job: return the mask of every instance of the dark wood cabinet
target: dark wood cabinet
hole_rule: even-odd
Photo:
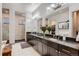
[[[55,49],[51,47],[49,47],[49,52],[50,56],[58,56],[58,50]]]
[[[68,47],[63,45],[59,45],[59,50],[64,53],[70,56],[77,56],[78,54],[78,50]]]
[[[32,45],[33,48],[39,53],[41,54],[39,55],[46,56],[78,56],[79,54],[79,50],[74,49],[70,47],[65,46],[60,44],[58,44],[54,42],[48,41],[50,40],[45,40],[45,39],[34,36],[30,35],[27,37],[28,42],[27,40],[27,42]]]
[[[43,47],[41,42],[39,40],[38,45],[38,50],[37,50],[42,56],[43,52],[43,48],[41,47]]]
[[[42,52],[43,56],[48,56],[49,55],[48,52],[48,46],[43,43],[42,44],[43,54]]]
[[[48,48],[48,52],[50,56],[58,56],[58,44],[50,41],[47,41]]]
[[[69,56],[69,55],[60,51],[59,51],[58,55],[61,56]]]

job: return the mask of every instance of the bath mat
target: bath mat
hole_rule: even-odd
[[[29,43],[23,42],[21,43],[21,47],[22,49],[27,48],[32,46],[28,44]]]

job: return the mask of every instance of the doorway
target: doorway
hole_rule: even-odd
[[[15,14],[15,23],[16,21],[15,30],[15,42],[25,41],[25,17],[23,13],[16,11]]]

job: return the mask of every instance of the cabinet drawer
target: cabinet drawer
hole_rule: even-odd
[[[61,52],[59,52],[59,56],[70,56],[68,54]]]
[[[48,46],[58,50],[58,44],[50,41],[46,42],[48,43]]]
[[[78,51],[72,48],[66,46],[60,45],[59,46],[59,50],[62,51],[62,52],[67,54],[68,55],[73,56],[77,56],[78,55]]]
[[[42,43],[46,45],[47,45],[47,40],[41,40]]]
[[[43,56],[48,56],[48,46],[42,43],[42,47],[43,51],[42,54],[43,52]]]

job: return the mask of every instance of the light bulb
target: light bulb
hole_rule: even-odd
[[[55,4],[51,4],[51,7],[55,7]]]
[[[52,8],[48,7],[47,6],[47,10],[50,10]]]

